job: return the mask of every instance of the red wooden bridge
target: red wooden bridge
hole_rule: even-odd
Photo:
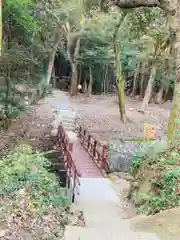
[[[108,155],[108,148],[107,144],[102,144],[94,139],[92,135],[86,130],[81,127],[79,128],[77,140],[73,142],[69,137],[64,127],[61,124],[58,129],[58,143],[60,150],[64,155],[65,167],[67,171],[67,175],[68,179],[73,179],[73,193],[76,186],[80,184],[80,177],[87,178],[99,178],[106,177],[109,170],[107,159]]]

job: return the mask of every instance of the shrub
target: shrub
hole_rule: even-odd
[[[0,195],[1,199],[5,199],[7,197],[15,200],[23,192],[27,194],[32,205],[38,212],[42,212],[46,206],[51,206],[54,208],[67,206],[68,202],[65,194],[65,190],[60,187],[56,178],[53,173],[48,173],[48,167],[50,166],[50,162],[43,156],[43,154],[37,151],[33,152],[32,148],[26,145],[21,145],[17,147],[3,159],[0,162]]]

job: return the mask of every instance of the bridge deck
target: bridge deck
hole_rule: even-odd
[[[77,169],[81,175],[81,177],[88,178],[96,178],[103,177],[103,176],[100,170],[93,161],[92,159],[86,150],[81,143],[79,139],[73,144],[72,157],[73,161]]]

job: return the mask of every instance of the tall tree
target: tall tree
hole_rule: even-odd
[[[120,56],[120,42],[118,38],[118,32],[120,32],[120,28],[127,19],[128,14],[126,13],[122,13],[122,15],[120,16],[114,31],[113,37],[114,51],[115,59],[114,63],[116,74],[116,84],[118,97],[119,105],[120,117],[123,122],[127,121],[126,120],[125,105],[124,82],[124,77],[122,71],[121,61]]]
[[[157,68],[158,61],[160,60],[162,61],[167,55],[167,49],[169,50],[168,45],[169,47],[168,33],[164,27],[154,27],[150,29],[149,28],[148,34],[142,37],[140,43],[141,41],[141,45],[142,45],[146,44],[149,51],[147,51],[148,55],[147,56],[148,59],[151,63],[151,71],[150,76],[147,87],[146,89],[144,98],[142,104],[141,111],[143,112],[145,111],[147,107],[149,102],[152,95],[153,85],[155,80]]]
[[[126,8],[149,7],[158,7],[162,9],[163,9],[168,16],[169,22],[169,28],[171,35],[170,40],[172,49],[176,63],[176,82],[174,90],[174,94],[172,107],[171,114],[169,119],[168,132],[168,139],[170,144],[175,145],[179,144],[180,140],[178,132],[180,129],[179,122],[178,124],[180,117],[180,103],[179,105],[180,99],[180,1],[178,0],[133,0],[135,1],[129,0],[116,0],[112,2],[114,2],[117,7],[122,8]]]

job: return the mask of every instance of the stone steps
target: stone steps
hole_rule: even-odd
[[[64,122],[62,122],[62,126],[63,126],[65,130],[69,131],[73,131],[75,128],[75,127],[74,123]]]
[[[104,229],[76,227],[67,226],[65,232],[65,240],[111,240],[155,240],[159,240],[159,239],[156,235],[149,233],[135,232],[124,230],[120,228],[115,230],[115,229],[108,228]]]
[[[117,196],[115,192],[112,188],[112,185],[110,180],[106,178],[80,178],[80,192],[81,196],[80,198],[80,202],[83,202],[88,201],[86,202],[92,201],[90,202],[97,201],[102,201],[100,202],[106,201],[110,201],[116,203],[120,202],[119,201],[119,199]]]
[[[95,212],[96,212],[98,216],[108,217],[115,216],[119,217],[120,209],[120,207],[118,203],[104,200],[105,201],[94,201],[90,200],[88,201],[84,201],[84,203],[81,199],[81,205],[80,205],[82,210],[85,211],[86,211],[86,213],[91,215],[92,214]]]

